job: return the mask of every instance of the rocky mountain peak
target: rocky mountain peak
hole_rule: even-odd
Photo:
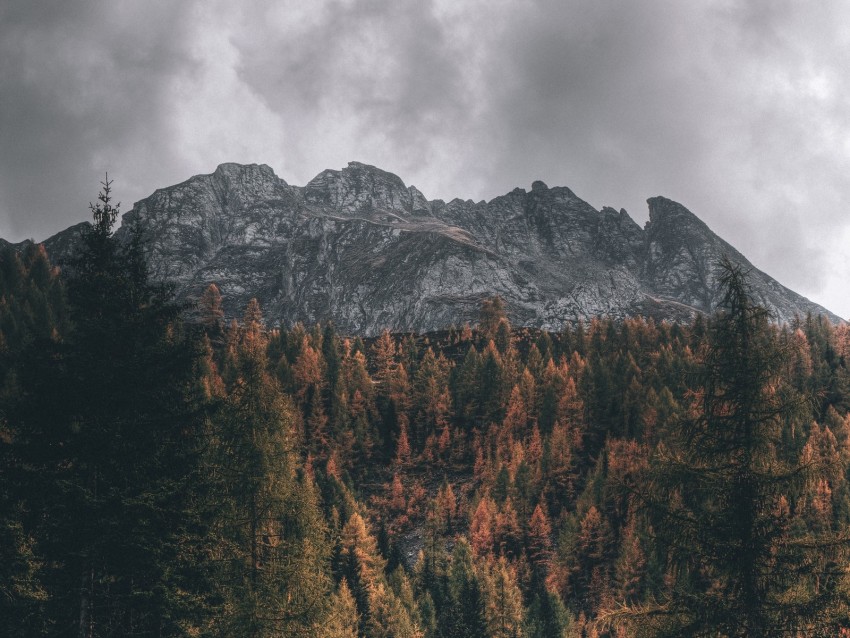
[[[383,211],[395,211],[409,213],[426,210],[430,208],[424,196],[416,188],[409,189],[398,176],[369,165],[358,162],[350,162],[347,167],[341,170],[325,170],[307,184],[305,188],[305,197],[308,202],[323,206],[330,206],[337,212],[349,215],[366,214]]]
[[[263,164],[253,164],[245,165],[234,163],[224,163],[219,165],[210,177],[210,181],[214,183],[223,191],[252,198],[264,196],[272,196],[278,188],[287,185],[285,181],[278,177],[270,166]]]
[[[724,255],[750,272],[750,281],[755,299],[770,311],[777,321],[790,321],[795,315],[802,316],[808,312],[829,314],[834,321],[837,317],[787,289],[752,265],[739,251],[713,232],[703,221],[681,204],[661,196],[648,199],[650,219],[646,226],[646,259],[644,265],[644,277],[651,281],[660,295],[681,301],[703,312],[711,312],[720,301],[721,293],[718,283],[718,263]]]
[[[662,196],[657,196],[647,199],[649,218],[647,224],[647,230],[654,230],[658,232],[663,229],[687,227],[697,232],[712,234],[710,230],[705,223],[685,207],[679,203]]]
[[[422,332],[475,321],[483,298],[501,295],[515,324],[557,330],[571,322],[599,315],[620,318],[637,314],[662,319],[686,319],[700,312],[711,312],[718,302],[715,266],[724,255],[750,269],[754,296],[782,322],[812,311],[840,320],[758,270],[685,207],[661,196],[648,199],[650,220],[643,229],[623,210],[606,207],[598,211],[567,188],[534,181],[529,192],[520,187],[488,202],[428,200],[416,187],[406,185],[397,175],[354,161],[341,170],[324,170],[304,187],[290,186],[265,165],[222,164],[213,172],[155,192],[135,205],[124,221],[140,221],[145,231],[152,275],[176,282],[181,296],[191,302],[213,281],[222,291],[227,317],[239,317],[251,296],[258,298],[271,325],[333,320],[343,332],[373,336],[384,329]],[[65,251],[75,233],[67,231],[44,243]]]
[[[221,179],[240,181],[254,181],[258,179],[271,180],[280,180],[271,167],[265,164],[243,164],[228,162],[220,164],[212,174],[213,179]]]

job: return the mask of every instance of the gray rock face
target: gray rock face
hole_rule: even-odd
[[[513,323],[556,330],[567,323],[601,314],[619,318],[638,314],[674,320],[713,310],[719,300],[714,267],[723,254],[750,269],[754,296],[782,322],[810,312],[831,314],[752,267],[746,259],[683,206],[658,196],[649,200],[650,220],[643,230],[624,210],[596,210],[568,189],[534,182],[530,192],[518,188],[489,202],[427,200],[422,193],[393,174],[354,161],[341,171],[325,170],[304,187],[290,186],[265,165],[222,164],[216,171],[155,192],[125,215],[119,234],[138,221],[145,230],[152,272],[156,277],[176,281],[181,296],[194,300],[211,281],[220,286],[228,316],[239,316],[250,298],[257,297],[271,325],[332,320],[344,332],[373,335],[384,329],[427,331],[476,321],[481,300],[494,294],[504,297]]]

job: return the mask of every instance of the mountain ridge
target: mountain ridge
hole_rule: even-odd
[[[214,172],[157,190],[124,214],[117,236],[126,236],[130,225],[142,222],[152,275],[175,281],[180,297],[193,301],[210,282],[222,289],[227,317],[239,316],[249,298],[257,296],[271,325],[333,320],[341,330],[370,336],[384,330],[431,331],[476,320],[480,301],[491,295],[503,296],[513,323],[554,330],[574,321],[600,315],[618,318],[635,315],[675,320],[715,310],[719,299],[714,267],[723,254],[748,269],[754,298],[783,323],[808,313],[824,314],[836,323],[842,319],[787,288],[757,268],[683,205],[661,196],[649,198],[649,221],[642,228],[625,211],[604,207],[598,211],[565,186],[549,187],[540,180],[487,201],[427,199],[415,186],[409,186],[397,175],[364,163],[352,162],[340,170],[325,169],[303,186],[291,186],[266,164],[221,163]],[[71,244],[65,234],[79,225],[45,240],[48,251],[64,252]]]

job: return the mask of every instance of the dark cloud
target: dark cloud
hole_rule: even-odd
[[[844,206],[850,196],[850,84],[843,67],[850,53],[850,10],[837,0],[808,4],[779,0],[751,0],[614,2],[474,0],[318,0],[310,3],[261,1],[78,3],[11,0],[0,11],[0,237],[43,237],[85,217],[103,170],[110,170],[125,204],[224,161],[267,162],[290,182],[303,184],[319,171],[357,159],[394,171],[432,197],[489,198],[538,179],[569,186],[594,205],[625,206],[638,221],[646,220],[645,198],[660,194],[679,200],[763,268],[786,284],[847,316],[850,303],[842,287],[850,272],[845,246],[850,237]]]
[[[148,3],[132,11],[110,3],[99,6],[61,2],[40,3],[12,2],[0,17],[0,90],[4,96],[0,101],[0,217],[3,234],[15,238],[35,236],[40,238],[85,215],[84,205],[97,193],[97,182],[106,170],[124,173],[125,185],[130,169],[149,164],[148,172],[154,171],[161,146],[167,144],[167,78],[188,61],[181,45],[181,14],[168,3]]]
[[[672,2],[628,3],[537,2],[535,12],[517,9],[505,32],[504,45],[493,56],[489,117],[505,134],[491,182],[503,182],[511,176],[527,183],[534,176],[569,185],[596,205],[623,205],[638,219],[645,219],[645,197],[660,193],[682,201],[763,268],[810,296],[823,291],[835,274],[833,234],[847,225],[837,214],[850,192],[840,177],[847,160],[847,125],[842,106],[847,88],[835,50],[836,12],[819,8],[804,14],[785,3],[696,4]]]
[[[302,174],[304,162],[311,164],[317,138],[294,132],[309,130],[321,135],[328,130],[342,138],[342,144],[334,144],[333,138],[320,140],[328,146],[336,146],[365,160],[392,159],[396,171],[424,168],[432,154],[431,149],[464,132],[461,127],[470,115],[469,95],[460,69],[465,61],[462,45],[447,38],[447,30],[437,17],[433,3],[416,0],[384,2],[370,1],[354,2],[330,2],[317,6],[311,20],[302,22],[302,17],[263,9],[264,3],[254,3],[245,24],[232,39],[240,54],[239,75],[273,112],[286,114],[282,124],[291,143],[286,151],[299,159],[293,170],[309,180],[310,174]],[[359,140],[359,148],[347,147],[347,136]],[[334,155],[334,149],[326,149],[321,156]],[[313,166],[315,172],[328,166]]]

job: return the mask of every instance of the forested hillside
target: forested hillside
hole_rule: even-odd
[[[747,295],[746,272],[719,263],[725,294],[722,312],[687,325],[598,319],[555,333],[511,328],[499,298],[483,303],[479,324],[425,335],[386,333],[371,341],[337,333],[331,324],[270,330],[256,301],[247,304],[242,321],[223,324],[220,293],[211,284],[187,323],[169,288],[150,281],[139,241],[118,242],[111,236],[116,214],[105,189],[77,257],[55,269],[40,246],[0,255],[0,613],[4,636],[136,636],[517,637],[846,635],[850,624],[850,413],[850,328],[814,316],[777,327]]]

